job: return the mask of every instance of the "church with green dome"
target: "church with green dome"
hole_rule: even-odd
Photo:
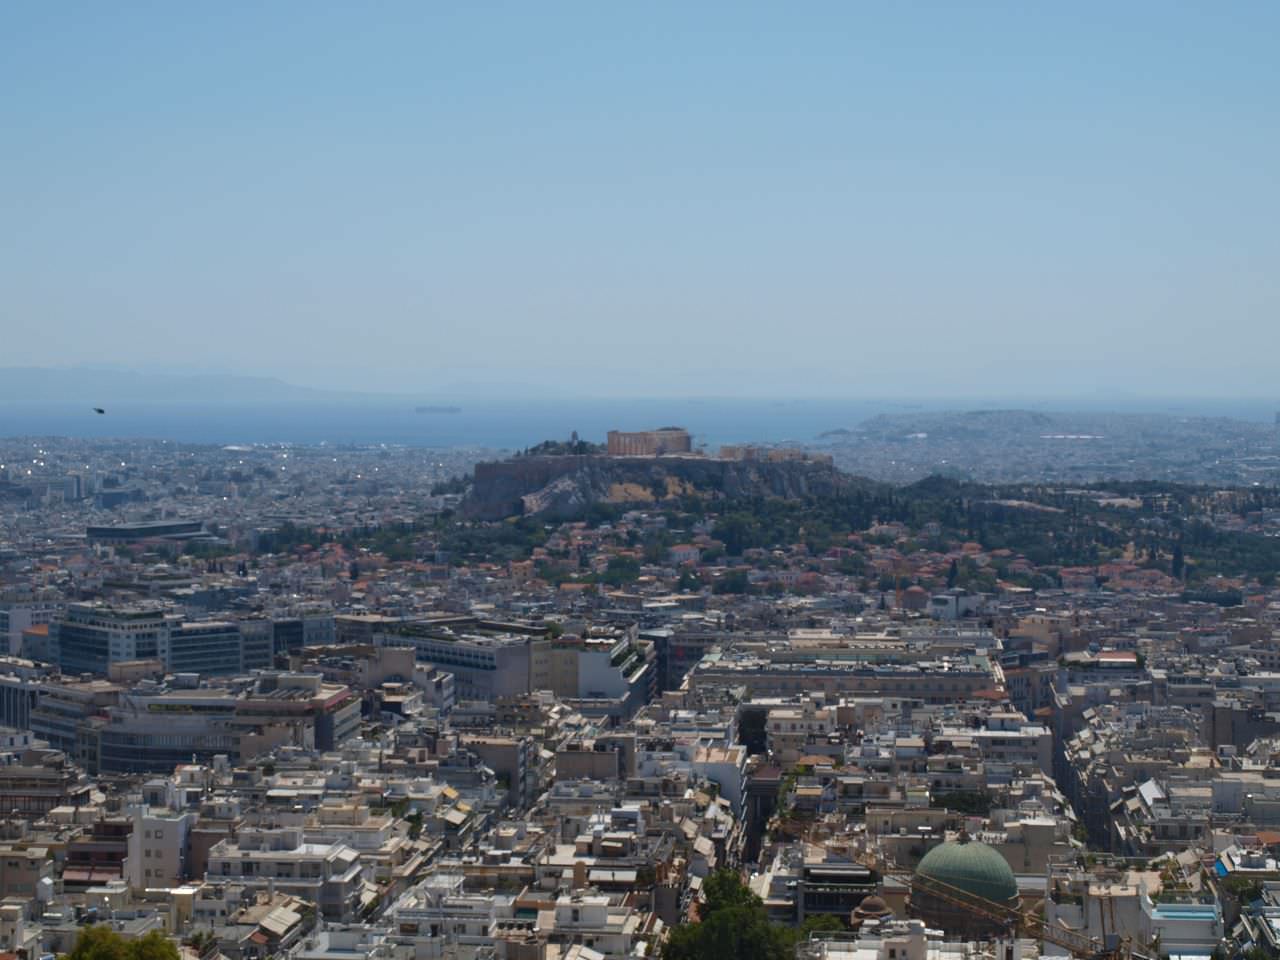
[[[916,868],[910,901],[910,913],[928,924],[954,935],[979,938],[999,935],[1005,932],[1002,924],[939,895],[940,889],[954,899],[971,898],[1011,909],[1018,909],[1019,899],[1016,877],[1007,861],[996,849],[962,835],[958,840],[945,842],[929,851]]]

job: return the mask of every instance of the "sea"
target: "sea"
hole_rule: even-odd
[[[1270,400],[1165,400],[1113,398],[1062,399],[957,397],[920,399],[743,399],[739,398],[565,399],[489,399],[457,402],[458,412],[417,412],[411,402],[295,403],[240,404],[184,402],[115,404],[98,416],[89,405],[0,405],[0,437],[145,438],[197,444],[280,444],[397,445],[442,448],[473,447],[516,451],[548,439],[568,439],[575,431],[581,439],[601,442],[610,429],[637,430],[676,425],[689,429],[698,444],[820,442],[825,432],[856,427],[862,421],[883,414],[990,409],[1150,413],[1178,416],[1217,416],[1261,422],[1274,422],[1278,405]]]

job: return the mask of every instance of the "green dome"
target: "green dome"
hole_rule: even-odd
[[[1018,889],[1013,871],[1003,856],[993,848],[978,841],[946,842],[930,850],[922,860],[916,870],[917,875],[926,877],[981,898],[1004,904],[1018,899]]]

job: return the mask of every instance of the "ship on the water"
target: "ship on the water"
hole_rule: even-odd
[[[418,414],[457,414],[462,412],[462,408],[457,406],[448,406],[426,405],[424,406],[416,406],[413,411]]]

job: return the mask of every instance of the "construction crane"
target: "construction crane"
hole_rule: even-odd
[[[979,916],[1009,930],[1012,935],[1054,944],[1080,960],[1151,960],[1133,951],[1131,937],[1116,934],[1106,937],[1104,942],[1067,927],[1050,923],[1033,911],[1023,910],[1019,906],[988,900],[934,878],[906,871],[880,870],[882,876],[894,878],[908,885],[913,895],[922,894],[934,897],[950,905]],[[1113,916],[1112,930],[1116,929]]]

